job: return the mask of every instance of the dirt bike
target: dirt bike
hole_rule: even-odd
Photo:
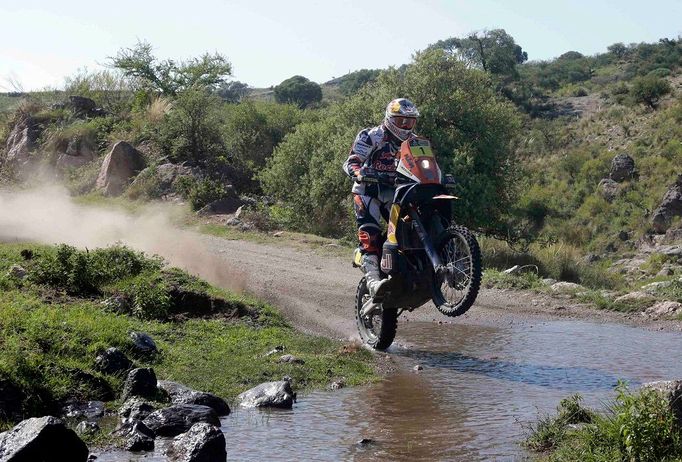
[[[402,142],[395,177],[365,167],[355,181],[396,188],[382,247],[381,264],[382,278],[390,278],[382,294],[371,298],[364,276],[359,282],[356,294],[356,319],[359,332],[363,340],[374,349],[383,350],[389,347],[395,338],[398,317],[406,310],[410,312],[431,300],[442,314],[453,317],[464,314],[473,304],[478,294],[482,275],[480,249],[475,236],[466,228],[452,222],[452,201],[458,198],[448,193],[455,182],[451,175],[446,175],[443,179],[428,139],[414,137]],[[353,264],[358,268],[361,264],[362,254],[356,249]]]

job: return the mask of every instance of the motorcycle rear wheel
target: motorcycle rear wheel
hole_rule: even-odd
[[[479,245],[473,233],[464,226],[454,225],[444,231],[436,241],[436,248],[446,269],[446,273],[434,277],[434,292],[433,301],[439,311],[446,316],[455,317],[464,314],[474,303],[480,288],[482,273],[481,257]]]
[[[381,309],[367,316],[362,316],[361,313],[364,303],[369,299],[369,293],[364,276],[359,282],[356,293],[356,321],[359,333],[363,341],[375,350],[385,350],[391,345],[396,335],[398,314],[397,309]]]

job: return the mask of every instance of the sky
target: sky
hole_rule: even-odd
[[[616,42],[654,42],[663,37],[675,38],[682,34],[682,0],[467,0],[194,0],[190,1],[122,0],[99,2],[91,0],[0,0],[0,91],[12,90],[12,82],[18,82],[24,91],[62,87],[65,78],[81,69],[101,70],[119,49],[133,46],[140,40],[151,43],[158,58],[188,59],[210,51],[225,55],[233,65],[233,77],[254,87],[270,87],[294,75],[302,75],[320,83],[361,68],[385,68],[410,62],[412,54],[439,40],[485,29],[503,28],[523,47],[531,60],[547,60],[573,49],[587,55],[605,51],[607,46]]]

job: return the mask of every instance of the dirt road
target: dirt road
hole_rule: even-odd
[[[245,287],[250,292],[269,301],[279,308],[291,323],[304,331],[340,339],[357,338],[353,309],[355,290],[361,275],[360,270],[351,266],[350,259],[311,249],[305,250],[291,248],[284,245],[270,245],[238,240],[229,240],[208,236],[200,236],[211,254],[216,255],[232,268],[230,272],[244,278]],[[682,323],[671,321],[652,321],[640,315],[629,315],[599,311],[579,305],[567,299],[556,299],[545,295],[526,292],[489,289],[482,290],[473,308],[465,315],[459,318],[451,319],[440,314],[431,303],[401,317],[399,322],[426,321],[506,325],[516,322],[532,322],[563,318],[585,319],[595,322],[617,322],[658,330],[679,331]]]

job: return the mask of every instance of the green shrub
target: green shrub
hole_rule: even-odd
[[[178,190],[183,197],[189,200],[192,210],[198,210],[212,202],[223,198],[227,195],[227,190],[224,183],[218,180],[214,180],[209,178],[205,178],[200,180],[190,177],[180,177],[177,182],[177,186]]]
[[[322,101],[322,91],[320,85],[300,75],[296,75],[282,82],[274,88],[274,95],[277,102],[287,104],[295,104],[301,109]]]
[[[630,91],[636,102],[645,104],[652,108],[656,108],[661,97],[671,92],[672,88],[667,80],[655,76],[646,76],[635,79],[632,87]]]

